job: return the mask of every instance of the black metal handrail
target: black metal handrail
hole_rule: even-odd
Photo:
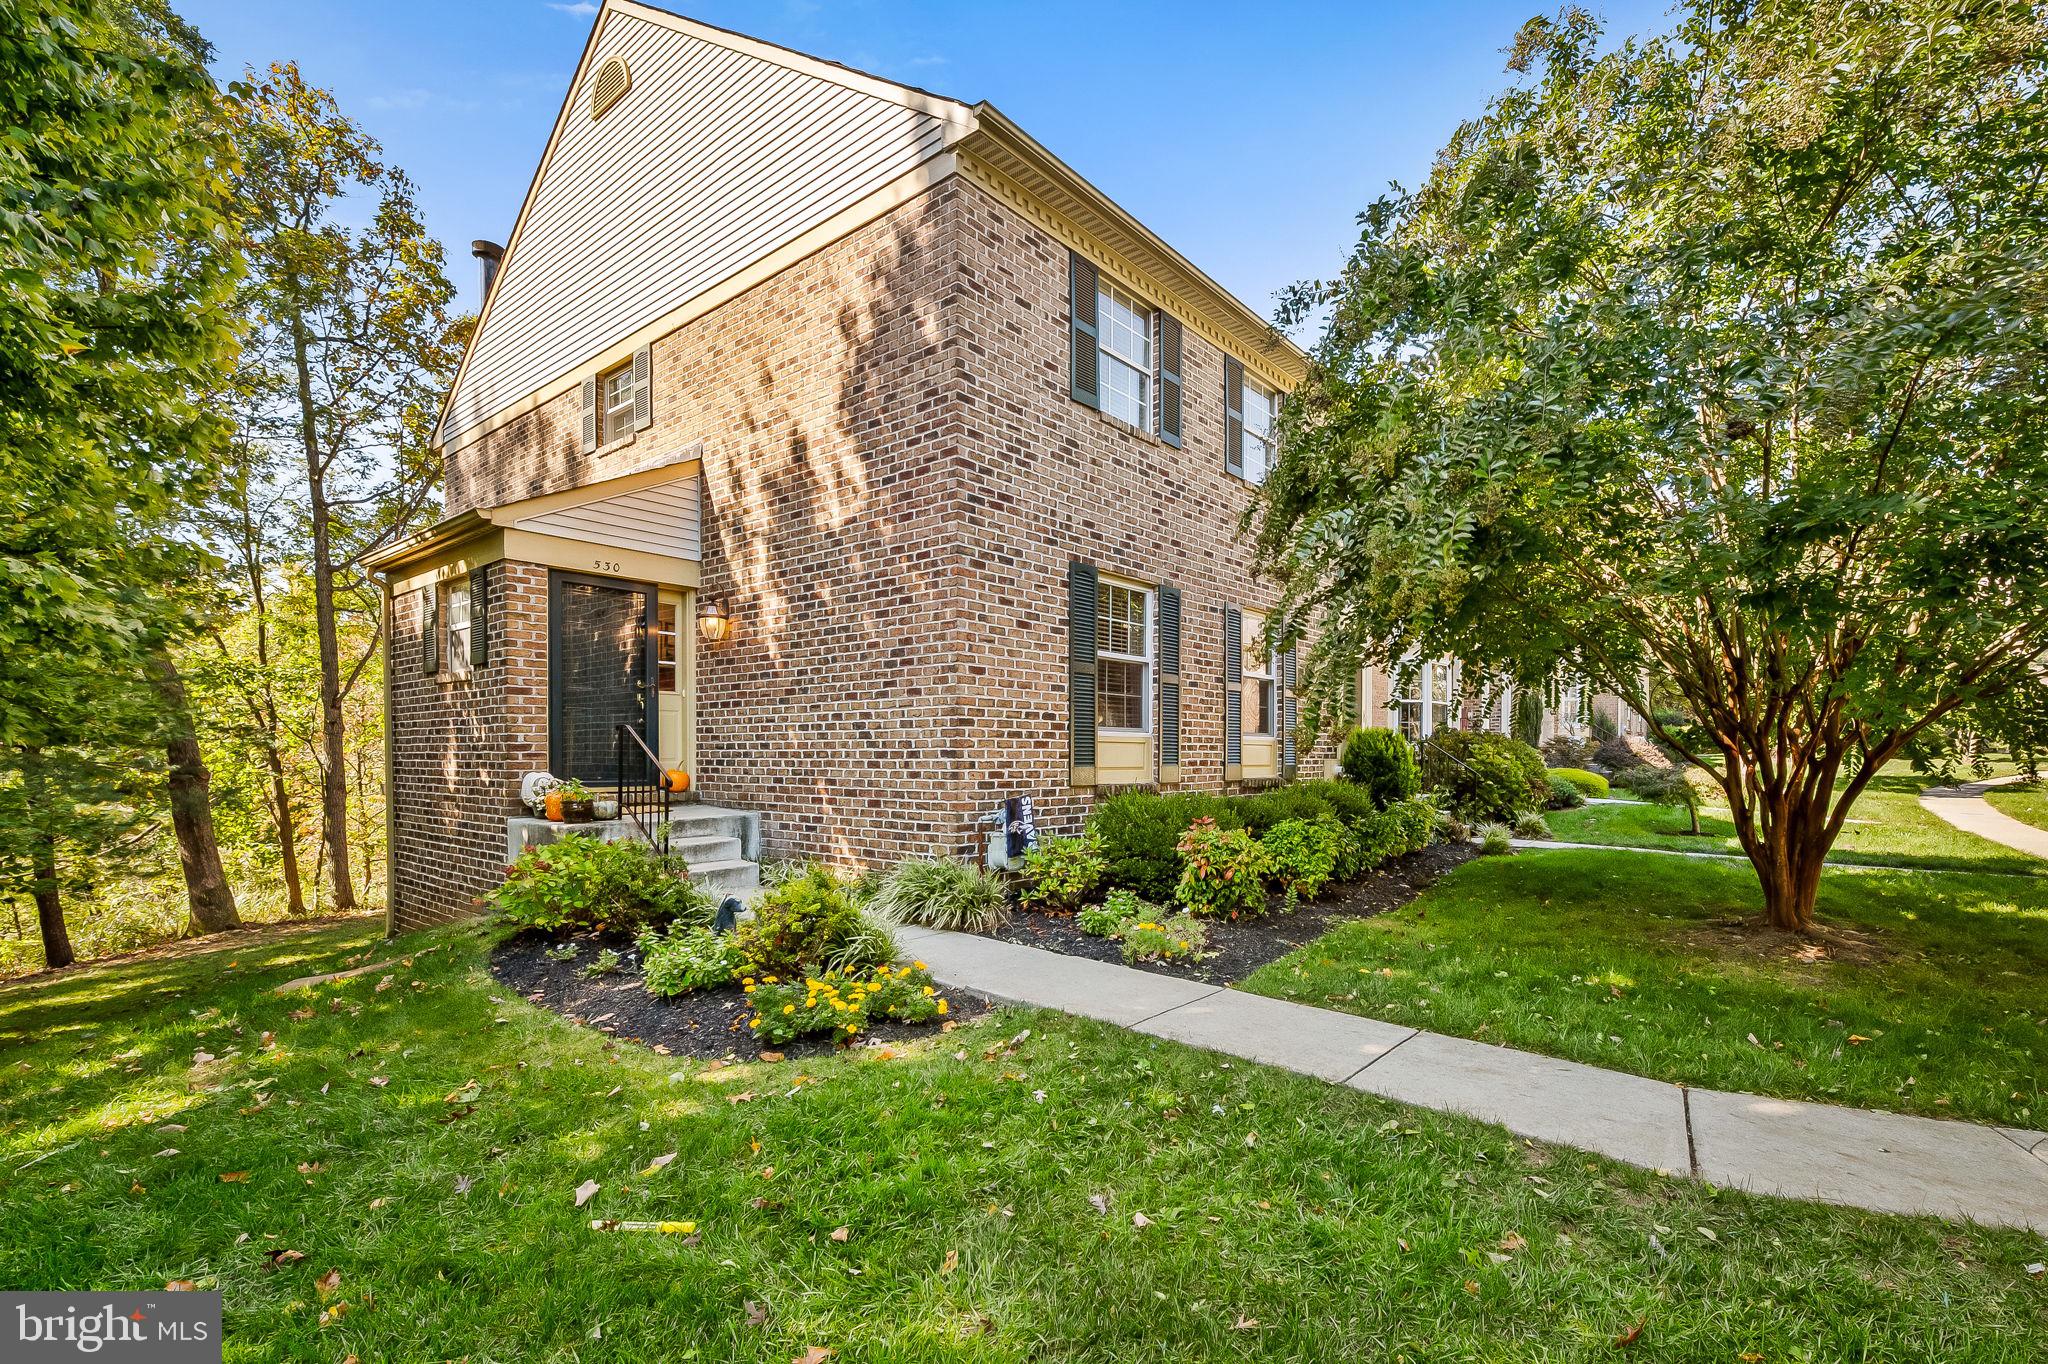
[[[615,726],[615,792],[620,816],[637,826],[642,837],[664,858],[668,857],[671,806],[674,793],[670,789],[666,771],[639,731],[629,724],[621,723]]]

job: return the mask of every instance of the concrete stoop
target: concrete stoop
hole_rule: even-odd
[[[692,881],[709,892],[743,894],[760,887],[760,813],[692,802],[673,806],[669,819],[669,850],[686,861]],[[572,825],[525,816],[508,819],[508,862],[528,848],[547,845],[569,835],[594,836],[609,841],[633,841],[643,839],[638,824],[624,818]]]

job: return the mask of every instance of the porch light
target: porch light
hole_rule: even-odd
[[[726,639],[731,625],[724,600],[704,598],[699,601],[697,621],[701,640],[708,644],[717,644]]]

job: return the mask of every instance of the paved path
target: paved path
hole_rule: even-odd
[[[1987,788],[2024,780],[2022,776],[2010,776],[1948,787],[1931,788],[1922,792],[1918,800],[1921,806],[1957,828],[2026,854],[2048,859],[2048,832],[2004,814],[1982,798]]]
[[[2048,1232],[2048,1134],[1685,1087],[1535,1054],[1426,1032],[1358,1016],[966,934],[907,927],[898,934],[941,982],[1012,1003],[1057,1009],[1296,1072],[1410,1104],[1468,1114],[1537,1140],[1578,1147],[1647,1168],[1768,1194],[1815,1199],[1887,1212],[1926,1213]]]

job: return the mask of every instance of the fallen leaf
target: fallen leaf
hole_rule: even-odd
[[[1640,1321],[1612,1341],[1615,1348],[1625,1348],[1636,1342],[1642,1335],[1646,1325],[1646,1321]]]
[[[303,1175],[316,1174],[324,1170],[324,1163],[317,1161],[312,1162],[302,1162],[297,1165],[298,1172]]]
[[[1871,1038],[1858,1034],[1851,1033],[1846,1040],[1853,1045],[1858,1045],[1870,1041]]]
[[[187,1129],[186,1125],[178,1123],[167,1123],[159,1126],[154,1130],[163,1134],[176,1134],[185,1132]]]
[[[1089,1202],[1099,1214],[1108,1215],[1110,1199],[1108,1195],[1101,1193],[1093,1193],[1088,1196]]]
[[[1232,1328],[1234,1330],[1247,1330],[1257,1328],[1260,1324],[1257,1319],[1240,1314],[1237,1318]]]
[[[1467,1293],[1476,1295],[1479,1291],[1480,1287],[1479,1283],[1475,1280],[1469,1280],[1464,1281],[1463,1287]]]
[[[305,1253],[292,1249],[285,1249],[279,1249],[265,1252],[266,1257],[273,1268],[287,1265],[306,1258]]]
[[[821,1364],[833,1355],[834,1351],[830,1348],[818,1346],[811,1346],[800,1356],[792,1357],[791,1364]]]
[[[743,1302],[743,1309],[745,1316],[745,1323],[749,1326],[760,1327],[766,1325],[769,1319],[769,1312],[766,1304],[749,1299]]]
[[[163,1149],[156,1153],[156,1158],[167,1158],[176,1156],[180,1153],[177,1147]]]
[[[957,1250],[947,1250],[941,1268],[941,1274],[951,1274],[957,1269],[959,1261],[959,1254]]]
[[[677,1158],[677,1152],[671,1152],[655,1157],[641,1172],[642,1176],[651,1175],[664,1168]]]
[[[834,1242],[844,1243],[850,1238],[850,1228],[844,1224],[832,1230],[829,1234],[829,1239]]]
[[[329,1296],[339,1288],[341,1281],[341,1275],[338,1268],[331,1268],[314,1281],[316,1290],[322,1298]]]
[[[1710,1242],[1714,1243],[1718,1243],[1719,1239],[1717,1234],[1711,1229],[1704,1226],[1695,1228],[1699,1234]]]
[[[600,1190],[601,1186],[596,1180],[587,1179],[574,1191],[575,1206],[580,1208]]]
[[[2041,1262],[2035,1262],[2024,1265],[2024,1272],[2031,1277],[2039,1278],[2048,1272],[2048,1265]]]
[[[726,1096],[728,1104],[737,1104],[752,1101],[755,1097],[754,1092],[749,1090]]]
[[[1527,1249],[1527,1242],[1519,1233],[1511,1231],[1504,1236],[1500,1243],[1501,1250],[1513,1253]]]
[[[1403,1238],[1397,1238],[1397,1245],[1401,1252],[1405,1253],[1409,1253],[1411,1248],[1409,1243]]]
[[[221,1183],[243,1183],[248,1181],[249,1173],[245,1171],[223,1172],[218,1176]]]
[[[138,1181],[132,1181],[130,1190],[131,1194],[145,1194],[147,1191],[146,1187]]]
[[[1152,1225],[1152,1221],[1141,1212],[1134,1212],[1131,1221],[1134,1228],[1141,1229]]]
[[[759,1053],[759,1059],[764,1062],[773,1063],[780,1062],[785,1059],[785,1055],[782,1051],[764,1050]]]
[[[368,1082],[373,1086],[382,1088],[389,1085],[389,1081],[388,1077],[382,1076],[372,1076]]]
[[[389,1197],[381,1196],[371,1200],[368,1205],[369,1209],[374,1210],[384,1207],[391,1201]]]
[[[191,1280],[180,1279],[168,1281],[164,1287],[164,1291],[171,1292],[186,1292],[197,1291],[197,1284]]]
[[[463,1174],[454,1177],[454,1193],[465,1194],[473,1188],[475,1182],[473,1177]]]

